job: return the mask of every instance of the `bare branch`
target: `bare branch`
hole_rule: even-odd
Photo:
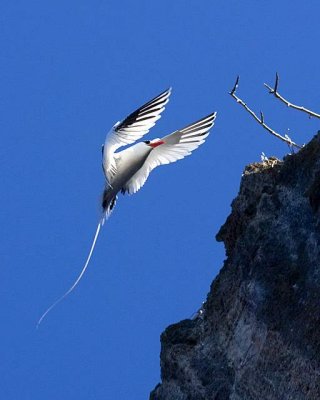
[[[238,87],[240,76],[238,75],[236,79],[236,81],[233,88],[229,94],[232,96],[236,91]]]
[[[287,140],[288,138],[288,146],[290,150],[291,154],[295,153],[294,152],[294,149],[292,140],[291,139],[288,135],[289,134],[285,134],[284,136]]]
[[[276,79],[275,83],[274,92],[277,92],[279,81],[279,76],[277,72],[276,73]]]
[[[308,114],[310,118],[313,117],[320,118],[320,114],[314,112],[302,106],[294,105],[296,104],[291,103],[282,96],[280,94],[278,91],[279,77],[278,73],[276,73],[276,78],[274,88],[265,83],[264,82],[264,86],[268,88],[270,94],[272,94],[281,101],[289,107],[303,112]]]
[[[291,147],[295,147],[301,149],[302,147],[303,146],[297,144],[290,139],[283,136],[276,132],[267,125],[264,121],[264,116],[262,112],[260,112],[261,118],[258,117],[253,110],[251,110],[245,102],[236,95],[236,91],[239,85],[239,75],[236,80],[235,84],[233,88],[229,93],[249,114],[265,129],[270,133],[279,139],[283,141]]]

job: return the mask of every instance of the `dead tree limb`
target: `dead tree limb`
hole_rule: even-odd
[[[295,147],[301,149],[302,147],[303,146],[299,145],[291,140],[288,136],[289,135],[283,136],[281,135],[268,126],[265,122],[265,120],[264,116],[262,112],[260,112],[260,118],[256,115],[254,111],[250,109],[246,103],[236,95],[236,91],[239,85],[239,76],[238,76],[235,83],[233,88],[229,93],[236,101],[239,104],[265,129],[270,133],[287,144],[291,147]]]
[[[320,118],[320,114],[314,112],[302,106],[299,106],[292,103],[285,99],[278,91],[279,80],[279,76],[276,72],[276,77],[275,84],[273,88],[267,84],[265,82],[264,85],[267,89],[268,88],[270,94],[272,94],[278,99],[284,103],[288,107],[301,111],[309,115],[310,119],[312,117]]]

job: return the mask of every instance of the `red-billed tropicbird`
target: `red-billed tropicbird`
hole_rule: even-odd
[[[70,289],[47,309],[38,322],[37,327],[49,311],[70,293],[76,287],[83,275],[89,263],[98,236],[102,225],[113,209],[119,192],[133,194],[137,192],[145,183],[151,171],[158,166],[171,163],[184,158],[203,143],[207,137],[216,117],[216,113],[212,113],[198,121],[193,123],[166,136],[148,141],[143,141],[133,144],[139,139],[146,135],[160,117],[170,99],[171,87],[136,110],[122,121],[116,123],[107,134],[105,142],[102,148],[102,164],[106,180],[106,184],[102,200],[103,215],[99,222],[87,260],[79,276]],[[134,144],[121,151],[117,151],[120,147]]]

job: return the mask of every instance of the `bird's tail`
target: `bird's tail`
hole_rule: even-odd
[[[117,199],[117,195],[114,192],[112,188],[107,186],[104,191],[102,197],[102,206],[103,212],[106,218],[109,217],[114,208],[116,204]]]
[[[37,324],[37,329],[41,323],[48,313],[58,304],[72,292],[78,284],[79,283],[87,268],[89,263],[96,244],[97,239],[99,235],[101,227],[108,218],[110,214],[109,215],[105,214],[104,214],[102,218],[100,220],[97,226],[96,232],[92,243],[90,251],[84,266],[81,272],[76,280],[70,288],[59,298],[43,313],[39,320]]]
[[[117,196],[114,191],[111,185],[107,185],[103,193],[102,204],[103,211],[103,215],[100,220],[97,226],[96,232],[92,243],[90,251],[84,266],[80,274],[76,280],[70,288],[59,298],[43,313],[37,324],[37,329],[42,321],[51,310],[72,292],[79,283],[87,268],[89,263],[97,241],[101,228],[110,216],[115,206],[117,200]]]

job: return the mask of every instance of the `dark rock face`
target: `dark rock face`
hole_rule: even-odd
[[[320,132],[316,137],[297,154],[286,156],[284,161],[273,159],[266,162],[252,164],[246,168],[242,180],[239,194],[232,204],[232,211],[217,235],[217,240],[224,242],[228,258],[216,279],[212,283],[206,302],[197,317],[168,327],[161,337],[161,382],[150,395],[150,400],[274,400],[320,399],[320,172]]]

